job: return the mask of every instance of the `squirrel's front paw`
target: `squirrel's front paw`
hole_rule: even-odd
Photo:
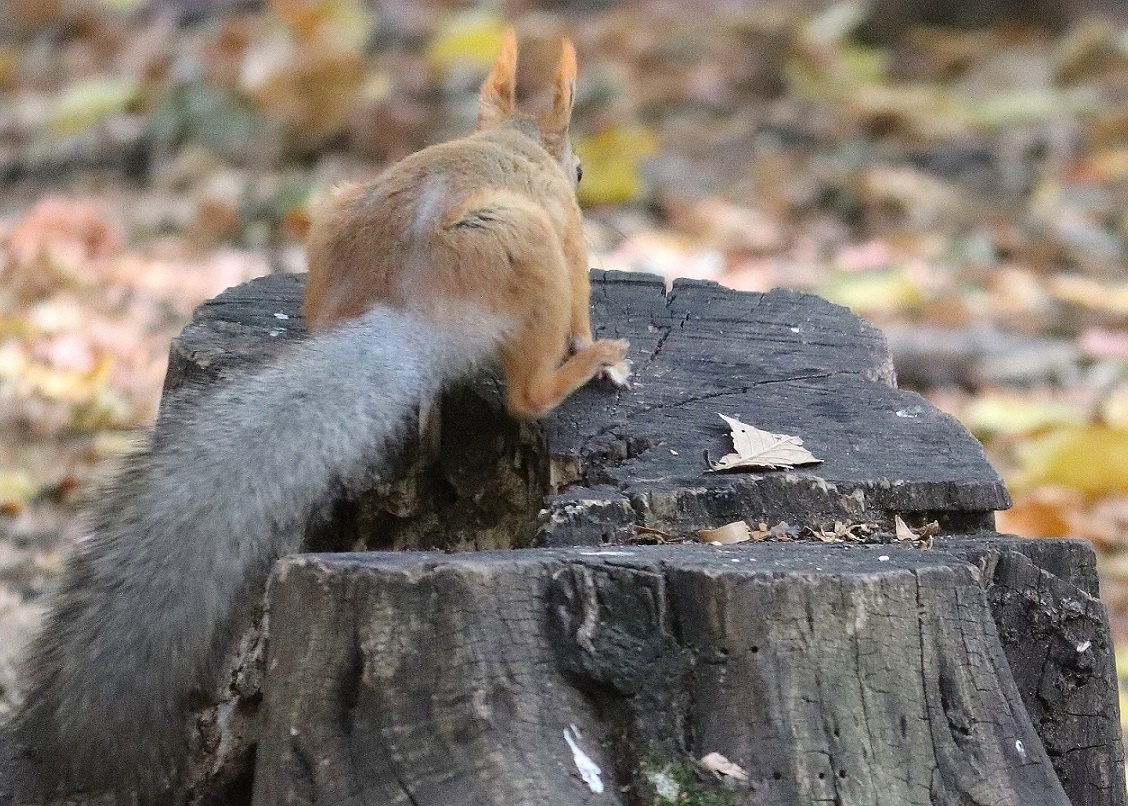
[[[602,366],[596,377],[607,380],[617,388],[628,388],[632,369],[632,362],[625,357],[629,347],[629,342],[625,340],[600,340],[594,344],[598,347],[603,347]]]
[[[633,363],[628,359],[625,359],[613,365],[603,367],[597,376],[608,381],[614,386],[618,388],[629,388]]]

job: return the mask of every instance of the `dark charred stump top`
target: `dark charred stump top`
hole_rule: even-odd
[[[540,512],[539,546],[621,541],[635,524],[680,534],[737,520],[825,527],[839,521],[875,523],[890,528],[897,513],[912,525],[936,519],[946,532],[989,530],[995,511],[1010,506],[1008,493],[974,438],[957,422],[914,393],[898,390],[883,334],[847,310],[808,294],[777,289],[766,294],[733,292],[711,283],[677,280],[669,292],[656,276],[614,273],[593,273],[593,315],[597,337],[629,338],[635,373],[631,389],[615,392],[597,383],[581,389],[531,434],[516,435],[518,441],[538,443],[534,485],[560,497],[534,503]],[[204,305],[173,347],[166,389],[195,386],[262,359],[304,332],[299,312],[303,278],[276,275],[233,289]],[[707,474],[708,462],[732,450],[721,412],[769,432],[797,435],[822,463],[789,472]],[[471,439],[464,424],[444,421],[443,428]],[[496,393],[490,402],[497,418]]]

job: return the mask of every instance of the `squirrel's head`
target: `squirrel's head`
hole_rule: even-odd
[[[514,31],[511,26],[505,31],[501,52],[481,88],[476,131],[483,131],[508,125],[516,126],[527,133],[534,128],[543,146],[560,164],[568,176],[577,184],[582,174],[579,161],[572,149],[569,134],[570,119],[574,101],[577,69],[575,48],[567,37],[563,40],[560,60],[555,77],[551,108],[545,113],[536,117],[519,112],[516,106],[516,79],[517,45]]]

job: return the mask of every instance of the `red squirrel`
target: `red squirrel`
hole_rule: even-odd
[[[418,410],[450,383],[499,354],[507,377],[507,409],[517,417],[542,417],[583,383],[602,373],[621,383],[628,370],[625,341],[593,340],[588,310],[590,289],[575,190],[580,171],[567,137],[575,83],[575,50],[565,41],[550,112],[538,119],[515,111],[516,44],[511,31],[482,89],[476,133],[428,148],[392,166],[374,182],[343,188],[316,212],[310,236],[308,291],[304,309],[312,334],[264,369],[233,380],[206,397],[135,456],[86,517],[87,535],[69,556],[44,624],[23,665],[26,697],[14,725],[50,787],[63,791],[109,791],[128,803],[169,802],[186,770],[188,725],[194,693],[214,686],[238,625],[239,603],[261,594],[275,559],[301,549],[305,524],[343,490],[353,495],[385,462]]]
[[[542,417],[587,380],[624,360],[628,344],[618,340],[593,341],[589,311],[589,270],[575,189],[582,171],[570,145],[569,126],[575,92],[576,56],[571,42],[564,40],[550,110],[538,118],[518,111],[515,103],[517,43],[511,29],[506,32],[501,53],[482,87],[476,131],[469,136],[423,149],[386,170],[375,181],[342,187],[313,215],[308,243],[309,267],[304,313],[309,327],[317,332],[361,313],[377,302],[443,322],[478,320],[495,325],[507,382],[507,408],[514,416],[530,418]]]

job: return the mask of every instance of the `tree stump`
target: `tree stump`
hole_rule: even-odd
[[[587,386],[539,425],[513,423],[502,411],[499,381],[488,374],[448,392],[395,463],[360,500],[337,502],[331,518],[309,525],[306,545],[319,552],[281,560],[269,584],[266,630],[249,623],[227,674],[202,701],[194,726],[194,775],[184,797],[194,803],[565,804],[1124,804],[1124,777],[1111,640],[1089,545],[1075,540],[1031,541],[991,533],[994,511],[1010,505],[1006,489],[969,433],[918,395],[897,389],[883,336],[845,309],[794,291],[742,294],[707,283],[678,281],[668,293],[658,277],[594,273],[592,302],[598,336],[630,339],[636,379],[629,391]],[[285,351],[286,342],[303,336],[300,276],[273,276],[233,289],[203,306],[173,346],[157,433],[211,386]],[[708,462],[732,449],[720,412],[776,433],[796,434],[825,463],[786,472],[707,474]],[[699,529],[739,520],[774,527],[775,542],[720,546],[682,543]],[[930,548],[891,543],[896,515],[914,526],[937,520],[942,534]],[[734,765],[717,774],[700,762],[713,752]],[[824,543],[863,533],[869,543]]]
[[[868,549],[772,543],[756,547],[650,546],[463,554],[399,553],[299,555],[278,566],[270,599],[272,671],[266,685],[264,737],[256,769],[255,803],[504,804],[680,802],[730,804],[891,803],[1069,804],[1010,675],[979,575],[960,555],[883,546],[883,563]],[[716,752],[740,766],[740,776],[726,782],[701,773],[693,761]],[[600,778],[584,783],[567,738],[572,737],[601,770]]]

